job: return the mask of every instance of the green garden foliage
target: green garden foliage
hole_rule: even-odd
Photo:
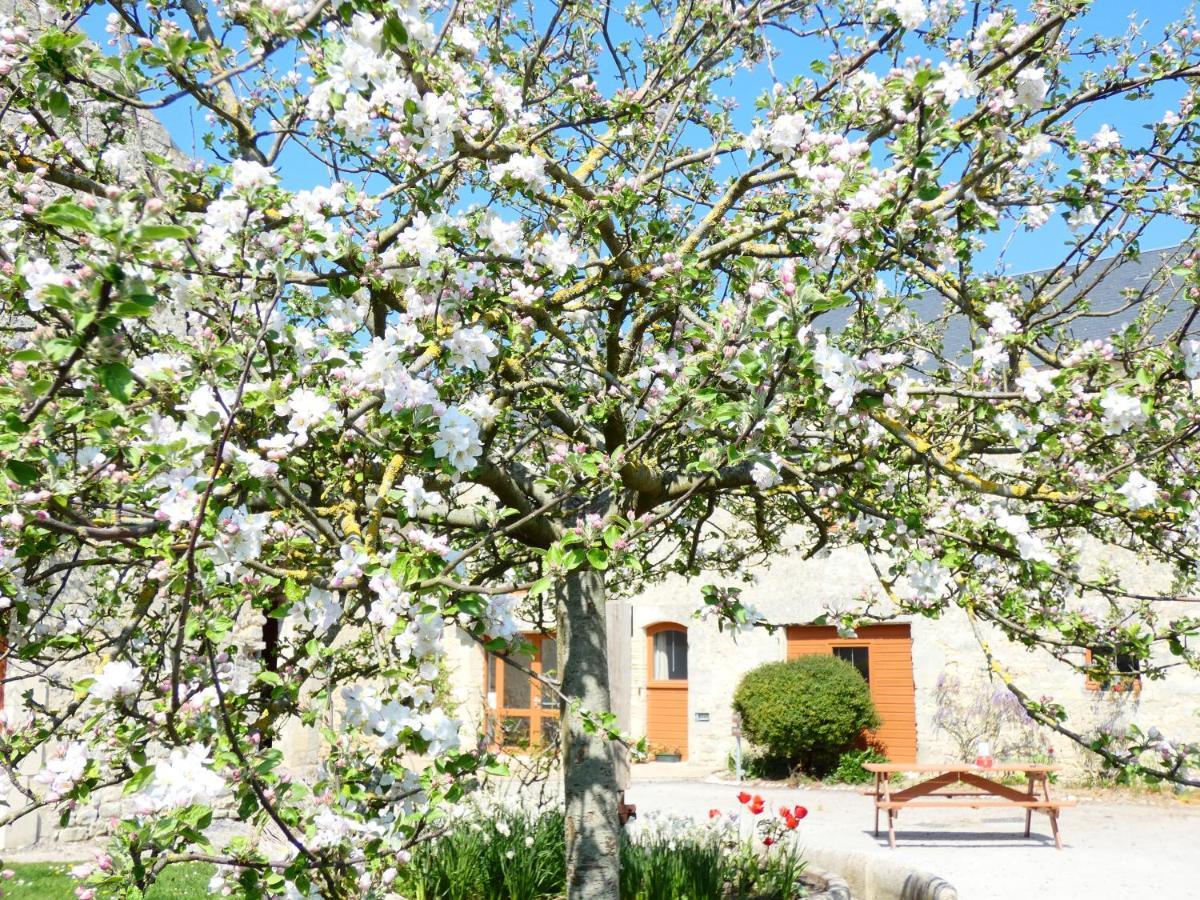
[[[853,665],[835,657],[812,655],[785,662],[774,662],[763,665],[746,674],[735,693],[734,707],[742,716],[745,736],[769,755],[813,774],[823,774],[836,766],[841,753],[849,748],[862,732],[878,726],[879,720],[866,683]]]
[[[410,900],[549,900],[564,897],[566,878],[563,849],[565,817],[560,809],[536,813],[498,810],[486,816],[454,823],[442,837],[416,847],[410,864],[402,868],[392,888]],[[791,900],[805,895],[801,879],[806,866],[796,849],[777,845],[763,849],[755,843],[731,840],[728,830],[707,828],[703,822],[690,827],[672,819],[666,827],[658,826],[637,838],[621,835],[620,900]]]
[[[864,764],[875,763],[885,763],[889,761],[887,756],[873,747],[869,747],[861,750],[849,750],[841,754],[836,767],[829,774],[827,780],[838,783],[851,784],[864,784],[872,782],[875,775],[864,768]]]

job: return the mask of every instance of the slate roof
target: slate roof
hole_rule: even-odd
[[[1145,329],[1157,341],[1169,340],[1185,325],[1187,335],[1200,339],[1200,309],[1186,298],[1182,279],[1172,272],[1192,251],[1191,245],[1182,245],[1144,252],[1135,258],[1112,256],[1097,259],[1074,269],[1046,269],[1004,277],[1016,281],[1025,297],[1047,293],[1066,278],[1072,280],[1050,307],[1037,315],[1062,322],[1066,337],[1071,341],[1106,340],[1125,330],[1142,316]],[[943,352],[951,360],[967,356],[980,339],[971,340],[971,324],[965,315],[954,311],[950,300],[932,289],[913,298],[907,304],[920,320],[944,329]],[[836,332],[845,327],[854,307],[835,310],[818,318],[815,327]]]

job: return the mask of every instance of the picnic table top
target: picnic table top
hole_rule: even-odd
[[[862,765],[865,770],[880,774],[907,773],[941,773],[964,772],[976,773],[999,772],[1023,772],[1027,773],[1040,772],[1048,773],[1057,771],[1059,766],[1036,763],[1012,762],[995,764],[989,767],[981,767],[972,763],[951,762],[947,763],[869,763]]]

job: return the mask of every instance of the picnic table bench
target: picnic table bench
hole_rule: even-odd
[[[913,764],[872,763],[863,766],[875,775],[875,789],[865,792],[875,797],[875,836],[879,835],[880,810],[887,813],[889,845],[896,848],[895,819],[903,808],[1016,808],[1025,810],[1025,837],[1029,837],[1033,811],[1039,811],[1048,814],[1056,848],[1063,849],[1057,818],[1061,808],[1075,805],[1073,801],[1052,800],[1050,796],[1048,776],[1058,767],[1038,764],[1017,762],[983,767],[965,763]],[[891,775],[904,773],[934,776],[903,789],[892,791]],[[986,774],[1022,773],[1026,779],[1025,790],[1007,786]]]

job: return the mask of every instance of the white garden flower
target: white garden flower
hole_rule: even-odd
[[[232,162],[230,168],[230,183],[235,190],[253,190],[257,188],[273,185],[276,181],[276,176],[273,168],[264,166],[255,161],[238,159]]]
[[[941,599],[946,590],[952,583],[951,573],[936,560],[909,561],[905,574],[909,589],[913,596],[923,601],[935,601]]]
[[[218,515],[217,526],[214,535],[211,556],[215,563],[217,572],[224,577],[233,578],[241,571],[245,562],[255,560],[261,556],[264,537],[270,525],[270,516],[266,513],[250,514],[244,506],[236,508],[224,507]]]
[[[190,359],[180,354],[161,352],[155,352],[136,360],[131,367],[134,374],[143,379],[148,380],[160,379],[169,380],[177,380],[189,374],[192,369]]]
[[[166,759],[156,763],[153,775],[146,788],[134,798],[135,805],[143,815],[193,805],[210,805],[226,791],[226,781],[210,768],[211,761],[208,748],[198,743],[172,749]]]
[[[71,789],[82,778],[90,758],[89,750],[82,741],[74,741],[64,746],[47,760],[40,771],[32,777],[34,782],[47,788],[49,800],[57,799]]]
[[[490,359],[498,355],[498,349],[490,333],[481,326],[475,325],[457,329],[445,344],[451,355],[451,362],[455,365],[472,371],[487,372],[490,368]]]
[[[541,191],[550,184],[545,171],[545,160],[539,156],[519,154],[513,154],[506,162],[494,165],[490,169],[490,177],[496,184],[502,184],[506,179],[524,186],[532,191]]]
[[[499,594],[490,596],[485,614],[486,632],[489,637],[510,641],[520,632],[520,626],[516,618],[518,607],[518,599],[510,594]]]
[[[1053,380],[1056,374],[1053,370],[1039,370],[1029,369],[1016,379],[1016,386],[1020,388],[1026,399],[1032,402],[1037,402],[1054,391]]]
[[[288,399],[276,405],[275,411],[278,416],[289,416],[288,430],[295,435],[297,445],[303,445],[307,440],[309,430],[319,430],[340,424],[341,417],[330,399],[307,388],[295,390]]]
[[[894,13],[904,28],[910,30],[918,28],[928,17],[928,11],[923,0],[877,0],[875,8],[877,13],[890,12]]]
[[[444,499],[440,493],[432,491],[426,491],[421,478],[415,475],[408,475],[402,481],[400,487],[403,498],[403,506],[409,519],[415,518],[421,509],[439,509],[444,507],[445,503]]]
[[[480,236],[488,240],[492,251],[505,256],[520,256],[523,237],[521,224],[517,222],[509,222],[496,215],[490,215],[479,230]]]
[[[96,675],[88,690],[89,696],[101,701],[123,700],[134,696],[139,692],[142,682],[142,669],[122,660],[114,660],[107,663]]]
[[[983,310],[984,315],[990,320],[989,332],[996,337],[1002,337],[1020,332],[1021,326],[1007,305],[999,301],[992,301],[985,306]]]
[[[193,475],[188,475],[177,480],[162,494],[153,501],[155,519],[168,522],[171,531],[191,522],[197,513],[200,496],[196,489],[199,479]]]
[[[333,592],[312,586],[306,597],[295,608],[301,624],[305,627],[311,629],[317,634],[324,634],[340,620],[343,610],[342,605]]]
[[[1018,72],[1015,79],[1015,89],[1016,101],[1021,105],[1032,108],[1037,108],[1041,106],[1048,92],[1049,87],[1045,77],[1044,69],[1037,67],[1027,67]]]
[[[1158,496],[1159,486],[1153,481],[1147,478],[1137,471],[1133,471],[1122,486],[1116,491],[1125,498],[1126,504],[1131,510],[1136,511],[1154,505],[1158,502]]]
[[[974,97],[979,91],[978,85],[969,69],[961,65],[942,62],[938,68],[942,78],[936,83],[937,88],[943,95],[948,106],[953,106],[959,99]]]
[[[1184,358],[1184,368],[1185,376],[1190,380],[1194,380],[1200,378],[1200,340],[1189,339],[1184,341],[1181,347]]]
[[[29,310],[36,311],[43,309],[45,304],[45,297],[48,289],[57,286],[67,286],[69,279],[68,274],[57,270],[45,259],[34,259],[21,264],[20,273],[28,285],[24,293]]]
[[[477,422],[454,405],[439,417],[438,436],[433,445],[435,456],[440,459],[447,459],[458,472],[469,472],[474,468],[483,449]]]
[[[1148,419],[1139,399],[1110,387],[1102,395],[1100,405],[1103,411],[1103,421],[1105,432],[1110,435],[1121,434],[1133,427],[1142,425]]]
[[[434,230],[434,223],[422,212],[416,214],[411,223],[396,238],[395,246],[399,251],[417,257],[422,268],[428,268],[438,257],[441,247],[440,242]]]
[[[568,236],[562,234],[557,234],[553,238],[544,236],[537,245],[536,261],[544,265],[558,276],[564,275],[569,268],[578,266],[583,258],[580,252],[571,246]]]
[[[782,478],[776,467],[760,461],[752,466],[750,474],[755,486],[762,491],[768,490],[781,482]]]
[[[799,113],[790,113],[778,116],[770,125],[765,142],[765,147],[771,152],[787,157],[792,154],[810,131],[810,126],[804,115]]]
[[[1121,147],[1121,141],[1120,134],[1108,124],[1104,124],[1100,128],[1093,136],[1089,142],[1096,150],[1111,150]]]

